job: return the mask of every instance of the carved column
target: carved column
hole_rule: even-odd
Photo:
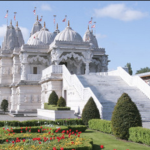
[[[89,74],[89,62],[86,62],[86,67],[85,74]]]
[[[27,80],[27,70],[28,64],[27,57],[28,59],[28,54],[24,53],[26,54],[22,54],[23,61],[22,59],[21,61],[21,65],[22,69],[21,76],[21,80]]]

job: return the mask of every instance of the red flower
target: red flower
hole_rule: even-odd
[[[103,149],[105,147],[102,145],[100,145],[100,148]]]
[[[78,132],[78,130],[75,131]]]
[[[11,142],[14,143],[14,141]]]
[[[39,128],[38,131],[39,132],[40,132]]]
[[[55,137],[52,138],[55,139]]]
[[[41,144],[41,142],[38,143]]]
[[[77,136],[80,137],[80,135]]]
[[[21,133],[23,132],[21,131],[20,131]]]
[[[24,142],[25,142],[25,139],[21,140]]]
[[[40,128],[42,129],[42,125]]]
[[[50,137],[50,140],[52,140],[52,137]]]
[[[60,150],[64,150],[65,149],[61,147]]]
[[[74,144],[73,140],[71,143]]]
[[[21,129],[23,129],[22,126]]]
[[[6,139],[6,142],[8,142],[8,139]]]
[[[30,127],[29,127],[30,129],[32,128]]]
[[[2,129],[5,130],[5,128]]]
[[[53,150],[57,150],[54,146],[53,149]]]
[[[28,131],[31,132],[31,130]]]

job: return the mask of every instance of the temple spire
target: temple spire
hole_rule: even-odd
[[[18,27],[18,20],[16,23],[16,27]]]
[[[57,22],[56,30],[58,30],[58,24]]]
[[[10,25],[12,25],[12,19],[10,22]]]
[[[38,14],[37,16],[37,22],[38,20]]]
[[[44,29],[46,26],[45,21],[44,23]]]

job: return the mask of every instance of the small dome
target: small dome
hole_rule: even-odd
[[[34,24],[32,30],[30,34],[30,37],[37,32],[40,31],[40,30],[42,27],[41,23],[38,21],[38,17],[37,15],[37,20]]]
[[[68,26],[55,37],[55,40],[62,41],[70,41],[83,42],[82,38],[78,33],[73,30],[72,29],[69,25],[69,24],[68,22]]]
[[[33,43],[35,39],[35,37],[39,39],[39,41],[40,41],[44,44],[48,44],[48,45],[52,43],[53,41],[52,32],[51,34],[45,26],[41,29],[41,30],[32,35],[29,39],[27,43],[28,44],[30,45],[33,44]]]
[[[92,47],[94,48],[98,48],[98,45],[96,37],[93,35],[93,31],[90,31],[89,28],[88,28],[83,37],[83,41],[85,42],[89,42],[92,43]]]
[[[38,37],[36,37],[32,39],[29,43],[29,45],[43,45],[44,43],[40,41]]]

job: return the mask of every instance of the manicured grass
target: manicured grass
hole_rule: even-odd
[[[83,132],[81,136],[86,136],[93,139],[93,142],[94,146],[93,150],[100,150],[100,145],[104,145],[104,150],[115,150],[113,149],[120,150],[128,150],[126,149],[133,150],[150,150],[150,147],[142,144],[131,142],[130,142],[123,140],[116,139],[113,135],[109,134],[107,134],[97,131],[88,129],[88,131],[87,129],[84,133]]]

